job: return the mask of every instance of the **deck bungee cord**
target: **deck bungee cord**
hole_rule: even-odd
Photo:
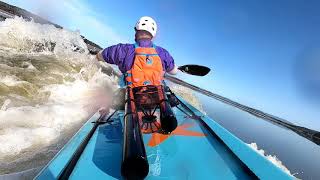
[[[78,161],[81,155],[86,147],[92,136],[98,127],[98,126],[109,122],[111,118],[117,111],[117,110],[110,114],[106,120],[104,120],[106,115],[107,115],[107,111],[105,110],[100,110],[99,113],[100,113],[100,117],[94,122],[93,121],[94,125],[90,131],[77,149],[72,156],[72,157],[58,178],[60,180],[65,180],[69,179],[69,177]]]

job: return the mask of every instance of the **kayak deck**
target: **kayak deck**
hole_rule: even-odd
[[[187,118],[182,115],[176,119],[185,119],[185,125],[180,125],[177,130],[182,132],[185,131],[185,135],[174,134],[169,136],[160,134],[144,134],[144,138],[150,169],[147,179],[169,178],[172,179],[190,179],[214,177],[228,177],[231,179],[248,179],[250,176],[242,170],[241,164],[230,155],[221,144],[222,143],[206,134],[210,134],[206,130],[201,128],[198,124]],[[115,178],[122,178],[120,173],[122,156],[122,123],[118,120],[123,118],[118,114],[118,118],[114,118],[112,125],[102,125],[96,132],[83,153],[69,179],[91,178],[98,179],[105,179],[106,175]],[[193,126],[188,129],[187,126]]]
[[[178,128],[169,135],[159,134],[160,133],[143,134],[143,138],[147,154],[149,165],[149,173],[146,179],[208,179],[206,178],[243,179],[274,178],[291,179],[292,177],[286,174],[266,159],[257,153],[244,143],[214,121],[186,103],[200,118],[194,118],[184,113],[177,108],[173,108],[178,122]],[[121,179],[121,171],[123,139],[123,112],[120,111],[111,118],[111,122],[99,126],[93,135],[74,168],[69,179]],[[39,174],[35,179],[57,179],[83,139],[93,126],[93,122],[97,119],[98,114],[95,114],[79,131],[49,164]]]

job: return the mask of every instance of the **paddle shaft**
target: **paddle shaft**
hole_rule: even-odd
[[[298,126],[291,123],[287,121],[269,114],[265,113],[261,111],[241,104],[224,97],[209,91],[188,83],[182,80],[172,76],[167,75],[166,74],[165,79],[174,83],[188,88],[210,97],[220,101],[224,103],[235,107],[239,109],[249,113],[255,116],[263,119],[273,123],[281,127],[291,130],[301,136],[309,140],[318,145],[320,145],[320,132],[310,129],[303,127]]]

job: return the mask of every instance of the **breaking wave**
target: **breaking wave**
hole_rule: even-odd
[[[284,165],[282,163],[274,154],[274,156],[265,154],[265,151],[263,149],[259,149],[256,143],[252,143],[247,145],[250,147],[261,155],[268,159],[271,162],[276,166],[278,167],[288,174],[293,176],[288,168]]]
[[[101,106],[109,106],[109,95],[117,85],[117,77],[102,72],[100,64],[96,62],[95,57],[89,55],[86,45],[81,38],[80,33],[56,28],[51,25],[42,25],[16,17],[0,22],[0,135],[0,175],[39,167],[47,163],[53,156],[79,128],[87,118]]]

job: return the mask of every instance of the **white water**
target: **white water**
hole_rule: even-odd
[[[99,70],[100,65],[96,61],[93,56],[88,55],[88,51],[79,33],[62,29],[58,29],[51,25],[42,25],[26,21],[20,18],[15,18],[0,22],[0,132],[0,174],[12,173],[43,166],[63,145],[90,115],[101,106],[109,106],[109,95],[117,85],[117,78],[103,73]]]
[[[286,173],[292,176],[293,176],[288,168],[284,165],[282,163],[275,155],[268,155],[264,153],[266,152],[262,149],[259,149],[256,143],[252,143],[247,145],[250,147],[261,155],[263,156],[271,162],[276,166],[283,170]]]
[[[177,84],[170,84],[170,87],[172,91],[176,94],[177,94],[186,100],[192,105],[203,113],[206,114],[201,103],[197,97],[195,95],[190,89]]]

